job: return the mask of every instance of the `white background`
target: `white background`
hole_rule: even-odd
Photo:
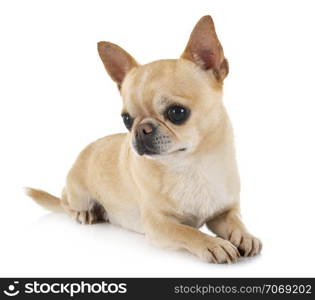
[[[315,104],[314,79],[315,59],[315,21],[312,1],[111,1],[0,1],[0,123],[1,137],[0,174],[1,178],[0,249],[0,276],[205,276],[209,277],[248,276],[315,276],[315,255],[314,228],[315,198],[314,179],[315,161],[314,156]],[[216,24],[218,34],[230,63],[230,72],[225,84],[225,102],[234,125],[238,160],[242,182],[242,211],[245,222],[250,230],[262,239],[264,246],[262,254],[258,257],[243,260],[234,265],[213,265],[202,262],[186,252],[157,249],[149,245],[143,236],[106,224],[83,226],[76,223],[66,215],[49,213],[39,207],[23,194],[23,186],[39,187],[59,196],[67,172],[80,150],[91,141],[108,134],[125,131],[120,117],[121,101],[115,85],[106,73],[96,51],[96,43],[101,40],[109,40],[122,46],[143,63],[162,58],[177,58],[183,50],[193,26],[204,14],[211,14]]]

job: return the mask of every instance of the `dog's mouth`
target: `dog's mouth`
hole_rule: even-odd
[[[142,156],[143,155],[151,155],[149,156],[157,155],[161,155],[161,153],[146,143],[141,139],[140,138],[135,140],[137,141],[133,144],[134,146],[134,148],[138,155]]]
[[[174,150],[170,152],[166,151],[159,151],[159,149],[157,149],[149,145],[142,140],[141,139],[137,139],[135,143],[133,143],[134,148],[137,154],[141,156],[145,155],[152,156],[160,155],[164,156],[174,154],[181,152],[183,152],[187,150],[187,148],[181,148]]]
[[[186,151],[188,149],[182,145],[174,149],[171,142],[170,138],[166,135],[162,134],[158,135],[140,134],[143,132],[137,132],[134,137],[132,145],[136,153],[140,156],[146,155],[151,157],[156,156],[165,156],[174,154]]]

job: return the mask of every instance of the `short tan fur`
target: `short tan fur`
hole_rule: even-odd
[[[187,250],[206,262],[221,263],[235,262],[240,255],[251,256],[258,254],[262,247],[260,240],[249,233],[240,217],[240,183],[235,157],[232,127],[222,101],[223,82],[229,71],[228,63],[216,34],[211,16],[204,16],[198,22],[192,32],[186,47],[180,59],[155,61],[141,66],[133,57],[120,47],[109,42],[98,42],[98,51],[108,73],[118,86],[123,102],[122,112],[125,122],[130,129],[128,133],[111,135],[93,142],[82,151],[69,172],[64,190],[60,199],[40,190],[28,189],[27,193],[36,201],[50,209],[62,209],[83,224],[90,224],[100,221],[108,221],[128,229],[142,233],[151,241],[158,246]],[[217,236],[211,236],[198,230],[204,223]]]

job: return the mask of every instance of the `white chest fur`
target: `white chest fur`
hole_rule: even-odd
[[[220,150],[207,155],[201,158],[190,161],[179,161],[177,166],[173,168],[174,184],[169,192],[170,197],[175,203],[177,213],[188,223],[193,226],[200,227],[205,221],[234,203],[239,200],[239,181],[237,169],[234,157],[234,153],[229,152]]]

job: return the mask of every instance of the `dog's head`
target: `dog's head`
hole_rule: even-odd
[[[140,155],[147,155],[153,157],[164,157],[170,155],[184,155],[196,151],[204,141],[209,139],[221,123],[224,110],[222,106],[222,89],[223,81],[228,73],[228,63],[224,56],[223,50],[216,34],[213,22],[210,16],[203,16],[196,25],[192,32],[188,43],[180,59],[155,61],[145,65],[138,64],[134,58],[117,45],[107,42],[98,42],[98,51],[108,73],[117,84],[123,99],[122,117],[126,127],[130,132],[130,142],[134,150]]]

